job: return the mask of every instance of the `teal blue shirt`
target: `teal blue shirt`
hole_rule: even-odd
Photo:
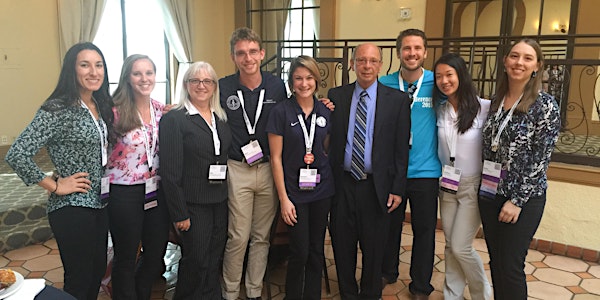
[[[424,69],[423,79],[421,85],[414,98],[411,110],[412,147],[409,151],[409,161],[407,178],[439,178],[441,175],[441,164],[437,154],[437,141],[436,113],[433,104],[432,97],[433,85],[435,84],[433,72]],[[399,71],[379,78],[380,83],[392,88],[399,89]],[[407,91],[409,82],[403,81],[404,86],[402,90]]]
[[[92,181],[92,189],[86,193],[74,193],[62,196],[51,194],[48,201],[48,213],[66,206],[75,206],[93,208],[102,208],[107,205],[100,200],[101,177],[103,173],[100,135],[91,115],[86,109],[79,106],[71,106],[63,109],[51,112],[39,109],[32,121],[19,136],[9,150],[5,159],[23,181],[27,185],[37,184],[47,176],[32,159],[41,148],[45,146],[56,169],[61,177],[66,177],[78,172],[85,172],[89,173],[88,179]]]

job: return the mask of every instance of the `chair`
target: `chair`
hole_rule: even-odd
[[[282,220],[280,211],[278,207],[274,220],[271,227],[270,238],[270,244],[269,253],[271,253],[274,246],[286,245],[289,244],[289,237],[288,235],[287,224]],[[268,264],[263,281],[267,286],[267,299],[271,300],[272,298],[271,286],[269,282],[270,280],[270,269]],[[328,274],[326,260],[324,257],[323,262],[323,274],[325,281],[325,286],[327,294],[331,294],[331,291]]]

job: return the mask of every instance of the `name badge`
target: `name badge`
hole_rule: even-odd
[[[101,192],[100,199],[103,200],[107,199],[109,197],[110,189],[110,178],[108,177],[103,177],[101,180]]]
[[[458,190],[461,175],[462,171],[460,169],[453,167],[449,165],[444,165],[442,177],[440,183],[440,189],[445,192],[451,193],[452,194],[456,194]]]
[[[503,169],[501,164],[491,161],[485,159],[483,167],[480,190],[479,195],[483,196],[494,199],[495,197],[500,180],[506,176],[506,170]]]
[[[157,177],[152,176],[154,177],[145,180],[145,193],[144,210],[147,210],[155,207],[158,206],[157,196],[158,182]]]
[[[209,170],[209,176],[208,174],[209,183],[219,184],[223,182],[226,178],[227,170],[227,165],[210,165]]]
[[[299,188],[302,190],[312,190],[316,187],[318,174],[317,169],[310,169],[302,168],[301,170],[300,168],[299,181]]]
[[[249,143],[241,148],[242,151],[246,161],[250,166],[252,166],[260,162],[261,162],[261,158],[263,157],[263,153],[261,148],[260,145],[257,140],[254,140]]]

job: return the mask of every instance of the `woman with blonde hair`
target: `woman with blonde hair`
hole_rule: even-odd
[[[227,165],[228,153],[232,138],[226,115],[219,102],[218,78],[212,66],[204,61],[192,64],[184,76],[181,102],[161,119],[159,133],[161,144],[161,167],[160,172],[172,222],[181,233],[183,242],[176,289],[174,299],[220,299],[220,264],[227,237],[228,200],[227,179]]]

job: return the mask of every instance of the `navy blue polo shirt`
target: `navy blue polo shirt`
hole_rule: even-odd
[[[330,130],[330,110],[315,98],[313,111],[308,117],[304,116],[301,108],[294,97],[282,102],[273,107],[270,114],[266,129],[267,132],[278,135],[283,136],[283,143],[282,160],[285,186],[288,196],[293,203],[306,203],[317,200],[325,199],[332,196],[335,190],[331,168],[329,162],[324,145],[324,141]],[[304,161],[304,157],[306,150],[303,131],[298,119],[298,114],[302,114],[305,118],[305,122],[308,132],[310,132],[310,124],[313,112],[317,117],[312,153],[315,159],[309,168],[316,168],[320,177],[320,181],[313,190],[306,191],[299,188],[299,173],[301,168],[306,168]]]
[[[243,115],[243,111],[237,91],[241,90],[244,100],[244,106],[251,124],[254,125],[255,120],[255,116],[257,109],[261,90],[265,90],[262,112],[256,125],[255,138],[258,141],[265,156],[270,154],[267,135],[265,129],[270,111],[277,103],[287,99],[287,93],[283,81],[269,73],[262,71],[262,82],[258,88],[251,90],[240,84],[239,72],[219,79],[220,99],[221,105],[227,114],[228,120],[227,122],[231,129],[232,135],[232,144],[229,150],[229,158],[242,162],[243,156],[241,148],[250,142],[250,138]]]

